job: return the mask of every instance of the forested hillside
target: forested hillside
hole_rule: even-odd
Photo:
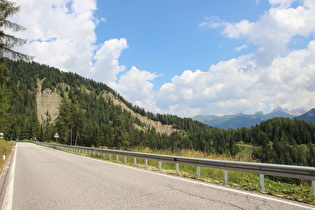
[[[103,146],[111,148],[131,149],[137,147],[148,147],[154,149],[176,150],[189,149],[210,153],[224,154],[234,156],[240,151],[236,144],[240,142],[257,146],[254,152],[254,157],[262,161],[267,162],[315,166],[315,155],[314,151],[315,137],[315,125],[299,120],[292,120],[288,118],[274,118],[254,127],[225,130],[211,127],[188,118],[180,118],[174,115],[150,113],[139,107],[134,106],[105,84],[99,83],[72,73],[59,71],[58,69],[32,62],[14,61],[5,58],[5,65],[10,69],[11,83],[21,94],[11,94],[9,112],[13,118],[6,124],[4,131],[6,139],[30,139],[35,137],[41,141],[53,141],[53,134],[58,131],[60,136],[59,143],[89,146]],[[36,99],[36,93],[48,90],[61,96],[61,102],[58,108],[59,114],[54,122],[48,111],[43,121],[39,121]],[[154,126],[149,126],[139,117],[140,115],[150,119],[172,127],[174,132],[170,133],[157,132]],[[121,107],[123,103],[130,110]],[[113,103],[119,99],[121,104]],[[39,90],[39,81],[41,81],[41,89]]]

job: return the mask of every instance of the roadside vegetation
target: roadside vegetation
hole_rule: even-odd
[[[3,168],[6,162],[6,161],[10,155],[12,151],[12,149],[14,145],[14,143],[0,139],[0,156],[1,154],[0,162],[0,166],[1,174],[3,169]],[[4,160],[3,155],[4,154],[6,154],[6,158]]]

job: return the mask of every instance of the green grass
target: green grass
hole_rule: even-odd
[[[6,153],[6,157],[9,157],[10,153],[11,154],[13,146],[14,146],[14,143],[0,139],[0,169],[2,174],[2,170],[8,158],[6,158],[6,160],[3,160],[3,156],[2,158],[4,152]]]

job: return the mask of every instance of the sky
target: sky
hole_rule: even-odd
[[[309,0],[148,0],[15,0],[16,4],[21,6],[20,11],[10,19],[27,28],[27,30],[13,33],[18,37],[27,39],[28,43],[15,49],[21,52],[34,56],[34,61],[78,74],[106,84],[115,90],[131,103],[154,113],[174,114],[183,117],[192,117],[196,115],[222,115],[242,113],[251,115],[257,111],[268,113],[276,109],[299,115],[315,107],[315,0]]]

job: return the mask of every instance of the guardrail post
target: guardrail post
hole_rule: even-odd
[[[112,154],[109,154],[109,160],[112,160]]]
[[[224,170],[224,185],[227,184],[228,180],[228,170]]]
[[[116,153],[116,162],[118,162],[119,161],[119,157]]]
[[[6,160],[6,151],[4,151],[3,154],[3,160]]]
[[[197,166],[197,176],[199,180],[200,177],[200,166]]]
[[[137,163],[137,161],[135,157],[134,158],[134,165],[138,164]]]
[[[145,159],[145,168],[148,168],[148,159]]]
[[[124,156],[124,162],[126,165],[127,161],[127,156]]]
[[[315,200],[315,180],[312,180],[312,184],[313,196],[313,200]]]
[[[260,174],[260,184],[261,192],[264,192],[265,191],[264,180],[264,174]]]
[[[179,165],[180,164],[176,163],[176,173],[179,173]]]
[[[159,170],[162,171],[162,161],[159,161],[158,164]]]
[[[106,157],[106,153],[104,151],[103,156],[104,160]]]

